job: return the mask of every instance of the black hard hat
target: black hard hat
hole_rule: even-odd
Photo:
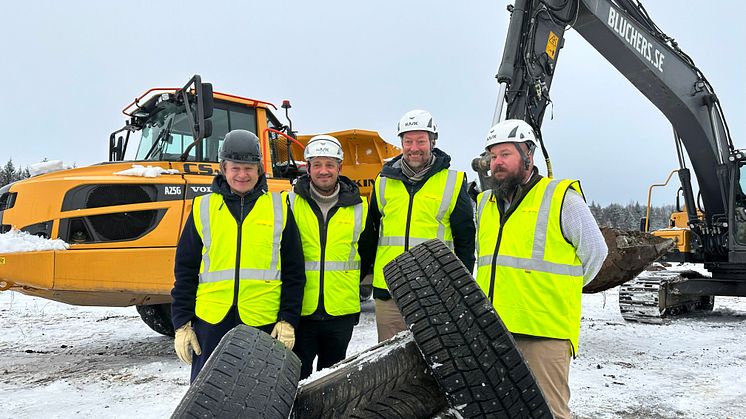
[[[221,161],[226,160],[238,163],[261,163],[262,158],[259,139],[255,134],[247,130],[237,129],[227,133],[219,153],[219,157]]]

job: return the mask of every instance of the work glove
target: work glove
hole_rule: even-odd
[[[175,331],[175,336],[174,345],[177,355],[181,361],[187,364],[192,364],[192,352],[200,356],[202,352],[195,333],[191,326],[191,322],[188,322]]]
[[[292,325],[285,321],[278,321],[275,325],[271,333],[271,337],[275,338],[286,346],[291,351],[293,347],[295,342],[295,334],[294,329]]]

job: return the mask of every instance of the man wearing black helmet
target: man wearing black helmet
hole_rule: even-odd
[[[222,337],[237,324],[246,324],[267,332],[291,349],[295,340],[294,330],[299,320],[305,277],[299,232],[284,193],[269,192],[263,167],[259,141],[256,135],[246,130],[233,130],[227,134],[220,151],[220,173],[212,180],[212,193],[194,198],[192,211],[185,224],[176,252],[172,310],[172,321],[176,331],[175,346],[178,357],[184,362],[192,365],[191,378],[193,382]]]

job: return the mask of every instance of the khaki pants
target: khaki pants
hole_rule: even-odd
[[[527,363],[546,399],[556,419],[571,419],[571,414],[569,407],[570,392],[569,383],[569,369],[571,353],[570,342],[565,340],[514,336],[517,346]]]
[[[394,300],[392,299],[387,300],[375,299],[376,320],[379,343],[392,337],[399,332],[407,329],[405,322]]]

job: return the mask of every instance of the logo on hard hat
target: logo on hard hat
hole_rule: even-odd
[[[405,126],[415,126],[419,125],[417,121],[409,121],[404,123]]]

